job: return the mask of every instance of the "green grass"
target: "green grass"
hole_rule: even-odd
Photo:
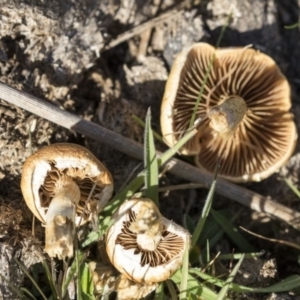
[[[158,190],[159,181],[158,176],[158,164],[156,152],[151,124],[151,112],[149,108],[146,117],[145,127],[144,146],[144,162],[145,170],[144,174],[145,192],[145,197],[151,199],[159,207]]]

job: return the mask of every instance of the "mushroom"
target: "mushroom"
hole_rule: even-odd
[[[94,294],[97,295],[107,295],[111,293],[116,290],[116,283],[117,271],[110,265],[106,265],[100,262],[99,262],[92,261],[88,263],[89,270],[91,275],[94,288]]]
[[[147,284],[135,282],[127,278],[125,275],[121,274],[118,278],[116,284],[117,298],[118,300],[139,299],[145,298],[147,296],[157,288],[159,284],[157,283],[151,283]]]
[[[189,248],[190,244],[190,235],[188,231],[180,226],[162,216],[154,203],[149,199],[131,199],[122,204],[112,217],[114,223],[109,229],[106,236],[106,251],[111,262],[118,271],[130,280],[138,283],[149,284],[160,282],[170,278],[175,271],[181,267],[185,250]]]
[[[107,296],[113,292],[117,292],[117,299],[121,300],[122,299],[140,299],[145,297],[157,288],[158,283],[152,283],[148,284],[138,283],[130,280],[122,274],[116,274],[117,270],[111,265],[106,265],[100,262],[95,262],[93,261],[88,264],[94,288],[94,295],[99,297],[103,296]]]
[[[286,162],[293,152],[296,144],[297,134],[292,115],[289,111],[291,105],[289,85],[285,77],[270,57],[253,49],[247,48],[237,48],[217,49],[205,43],[197,43],[180,53],[176,58],[167,81],[161,107],[161,128],[165,141],[169,146],[173,146],[184,134],[189,128],[193,112],[196,106],[196,120],[202,120],[198,126],[198,133],[180,152],[185,155],[194,155],[196,165],[203,170],[212,173],[218,160],[220,161],[219,175],[234,182],[251,181],[259,181],[267,177],[277,170]],[[200,90],[211,65],[211,70],[208,76],[198,107],[196,105]]]
[[[60,259],[73,256],[73,242],[76,226],[82,225],[91,219],[93,215],[99,213],[110,198],[113,191],[113,180],[111,175],[101,162],[88,150],[81,146],[74,144],[61,143],[44,147],[28,157],[23,166],[21,182],[21,189],[27,205],[35,216],[45,225],[45,250],[51,258],[56,256]],[[93,189],[91,197],[90,194]]]

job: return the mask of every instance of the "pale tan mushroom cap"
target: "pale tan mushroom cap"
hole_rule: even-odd
[[[150,199],[131,199],[122,204],[113,216],[114,223],[108,231],[106,238],[106,250],[111,262],[118,271],[123,274],[129,279],[136,282],[145,283],[154,283],[163,281],[171,277],[181,266],[185,249],[189,248],[190,242],[190,235],[188,231],[175,223],[168,220],[160,215],[159,218],[162,226],[160,232],[161,236],[157,248],[153,251],[145,251],[138,246],[138,234],[131,230],[133,224],[138,216],[144,202],[151,202],[154,207],[155,205]],[[142,234],[148,231],[144,229],[139,231]]]
[[[148,284],[140,283],[135,282],[127,278],[125,275],[121,274],[118,279],[116,284],[117,298],[118,300],[139,299],[143,299],[146,297],[158,287],[159,283],[152,283]]]
[[[82,224],[89,219],[92,213],[97,213],[107,202],[111,197],[113,190],[113,180],[111,175],[104,165],[88,150],[81,146],[74,144],[61,143],[44,147],[33,154],[25,161],[22,172],[21,185],[21,189],[26,203],[32,212],[41,222],[45,223],[45,218],[49,204],[54,195],[55,185],[56,180],[63,174],[70,176],[80,188],[81,197],[77,209],[77,214],[75,223],[78,224],[80,220]],[[97,183],[94,192],[83,214],[83,221],[81,218],[81,214],[94,183]]]
[[[140,299],[144,298],[157,288],[158,283],[153,283],[149,284],[139,283],[132,281],[124,275],[119,273],[112,265],[105,265],[99,262],[91,262],[88,264],[94,286],[94,293],[98,296],[107,296],[113,292],[117,291],[117,299],[120,300],[136,299]]]
[[[94,287],[94,294],[107,295],[116,290],[117,271],[110,265],[106,265],[100,262],[94,262],[92,261],[88,263],[88,264],[92,279]]]
[[[191,117],[207,70],[213,57],[215,58],[195,117],[204,119],[212,107],[219,105],[230,96],[237,95],[245,100],[247,107],[247,113],[233,135],[227,140],[222,139],[209,125],[209,118],[205,119],[199,127],[198,135],[188,143],[181,152],[187,155],[195,155],[195,162],[202,169],[210,172],[214,170],[218,157],[221,156],[219,174],[223,177],[237,182],[244,181],[260,181],[279,169],[288,159],[294,151],[297,138],[296,126],[293,121],[293,116],[289,111],[291,105],[289,85],[285,77],[270,57],[253,49],[239,48],[217,49],[205,43],[197,43],[180,53],[175,61],[167,81],[161,107],[161,127],[164,139],[169,146],[173,146],[183,135],[189,127]]]

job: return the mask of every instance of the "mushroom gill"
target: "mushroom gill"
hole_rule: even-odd
[[[195,163],[201,168],[212,173],[219,158],[220,164],[219,175],[234,181],[258,181],[270,175],[283,165],[293,152],[297,136],[293,116],[289,111],[291,106],[289,85],[286,79],[274,62],[270,57],[253,49],[242,48],[217,49],[205,43],[198,43],[181,53],[177,58],[171,71],[166,87],[162,105],[161,123],[162,131],[167,143],[171,146],[187,131],[207,70],[211,67],[196,113],[196,117],[202,120],[198,128],[198,134],[184,147],[182,154],[195,155]],[[229,137],[225,139],[212,128],[212,120],[209,116],[211,111],[232,97],[239,97],[245,101],[247,110],[242,119]],[[169,91],[172,86],[174,92]]]
[[[76,227],[85,223],[98,213],[100,208],[107,203],[110,198],[113,191],[113,183],[112,178],[107,169],[102,164],[90,151],[83,147],[75,144],[57,143],[40,149],[27,158],[24,164],[22,172],[21,185],[22,192],[26,203],[32,212],[39,220],[45,224],[45,250],[50,257],[57,257],[61,259],[69,258],[73,256],[73,242]],[[95,194],[91,200],[84,202],[88,197],[88,189],[93,190],[94,182],[98,187]]]
[[[147,250],[142,248],[142,246],[138,243],[137,238],[138,234],[131,231],[130,226],[132,222],[136,221],[136,213],[129,209],[129,221],[124,221],[122,231],[118,236],[116,240],[116,244],[120,244],[125,250],[134,249],[134,254],[136,255],[141,254],[140,262],[141,266],[149,265],[153,267],[166,263],[179,254],[182,250],[184,246],[184,242],[183,238],[177,235],[166,230],[165,226],[163,226],[161,237],[156,249],[152,251]]]
[[[39,189],[39,193],[41,201],[41,206],[47,210],[49,204],[55,195],[55,186],[59,178],[63,176],[68,176],[72,177],[74,181],[80,189],[80,199],[76,209],[78,215],[82,216],[83,220],[87,220],[92,211],[96,211],[98,209],[90,206],[95,206],[94,202],[94,198],[97,198],[97,195],[100,195],[104,187],[103,180],[99,180],[99,178],[88,178],[86,174],[81,170],[76,168],[70,169],[58,169],[55,165],[55,163],[50,163],[51,169],[47,173],[43,183]],[[89,197],[89,195],[90,199],[87,206],[86,204]],[[94,191],[93,188],[94,184],[95,186]],[[93,193],[91,194],[92,189]]]
[[[184,252],[189,249],[190,243],[190,235],[188,231],[175,223],[163,217],[154,203],[149,199],[143,198],[141,199],[132,199],[128,200],[121,205],[112,217],[113,223],[109,229],[106,236],[106,252],[113,266],[128,279],[135,282],[146,284],[161,282],[169,278],[182,266]]]

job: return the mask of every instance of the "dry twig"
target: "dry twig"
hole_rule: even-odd
[[[29,94],[17,90],[5,84],[0,82],[0,94],[2,99],[19,107],[68,129],[72,130],[98,141],[110,147],[137,159],[143,160],[143,146],[135,141],[128,138],[124,137],[119,134],[94,123],[83,119],[71,113],[64,111],[57,107]],[[256,211],[265,213],[288,223],[295,227],[300,228],[300,213],[269,199],[247,189],[222,179],[217,179],[216,192],[247,206]],[[168,162],[169,172],[188,181],[196,183],[203,183],[206,185],[210,185],[212,181],[212,176],[201,171],[197,168],[189,164],[174,158]]]
[[[107,50],[113,48],[121,43],[126,41],[132,38],[133,36],[138,35],[147,30],[151,29],[156,26],[160,24],[178,17],[185,11],[181,8],[185,6],[180,5],[182,6],[178,7],[177,7],[152,19],[133,28],[119,35],[109,43],[105,46],[103,50]]]
[[[250,231],[241,226],[240,227],[241,229],[250,234],[256,237],[272,242],[276,243],[290,247],[294,248],[298,250],[300,250],[300,245],[299,245],[295,243],[283,240],[270,238],[266,237],[263,236],[256,233]]]

